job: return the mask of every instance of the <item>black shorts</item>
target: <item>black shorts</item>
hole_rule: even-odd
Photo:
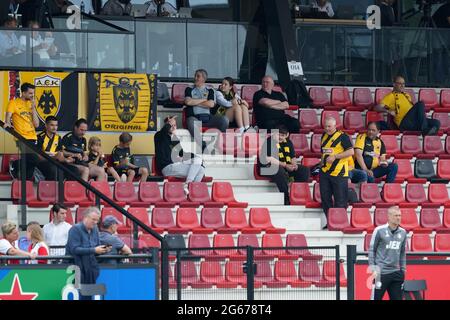
[[[114,168],[117,172],[119,175],[120,177],[123,174],[128,175],[128,171],[131,170],[133,170],[135,172],[135,176],[138,176],[139,174],[139,169],[141,168],[134,168],[136,169],[128,168]]]

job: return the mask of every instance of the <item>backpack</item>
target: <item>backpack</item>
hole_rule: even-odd
[[[312,107],[312,103],[313,101],[310,96],[304,83],[299,80],[295,79],[290,81],[286,89],[286,93],[288,97],[288,101],[290,105],[297,105],[301,107]]]

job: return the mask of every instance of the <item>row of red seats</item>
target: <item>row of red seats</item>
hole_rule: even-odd
[[[407,241],[407,252],[450,252],[450,234],[444,233],[437,233],[434,238],[434,245],[433,245],[429,234],[414,233],[411,238],[411,248]],[[364,242],[364,250],[368,251],[370,246],[370,242],[372,238],[372,234],[366,234]],[[431,256],[427,259],[439,260],[446,259],[446,257],[436,257],[438,256],[431,257]],[[408,259],[422,259],[425,257],[415,256],[408,256]]]
[[[269,288],[284,288],[288,286],[295,288],[308,288],[313,285],[319,288],[336,286],[336,265],[335,261],[324,261],[321,272],[319,262],[312,260],[300,261],[297,265],[294,261],[280,260],[275,262],[273,272],[270,262],[266,261],[256,261],[255,288],[262,288],[263,285]],[[204,261],[200,263],[200,272],[198,272],[194,261],[180,261],[181,284],[182,288],[190,287],[195,288],[211,288],[215,286],[218,288],[236,288],[240,286],[244,288],[247,286],[247,277],[243,270],[243,263],[238,261],[228,261],[223,269],[223,264],[217,261]],[[340,286],[344,288],[347,284],[343,264],[340,264]],[[177,284],[172,271],[169,267],[169,278],[170,288],[176,288]],[[177,266],[175,266],[175,274],[177,274]]]
[[[349,222],[347,211],[345,208],[333,208],[329,210],[328,217],[328,230],[333,231],[341,231],[345,233],[360,233],[364,231],[371,233],[376,226],[387,224],[387,208],[377,208],[374,214],[374,222],[372,219],[369,208],[361,208],[353,207],[351,211],[351,217]],[[401,221],[401,225],[405,230],[417,233],[430,233],[433,231],[446,233],[450,233],[450,209],[444,209],[443,220],[442,222],[437,208],[422,208],[420,212],[420,223],[415,208],[401,208],[402,216]]]
[[[428,186],[428,197],[425,191],[424,185],[419,183],[410,183],[406,185],[406,197],[403,193],[402,185],[398,183],[387,183],[383,185],[382,196],[378,185],[373,183],[362,183],[360,186],[359,200],[362,202],[353,204],[354,207],[369,207],[374,205],[380,208],[395,205],[399,205],[403,207],[417,207],[419,203],[423,208],[434,208],[442,206],[450,206],[450,201],[446,184],[435,183]],[[315,183],[313,187],[313,194],[311,194],[309,183],[292,183],[290,190],[290,203],[293,205],[301,205],[312,208],[316,208],[320,207],[321,201],[320,188],[319,183]]]
[[[108,182],[104,181],[98,182],[93,180],[90,185],[98,190],[121,206],[129,205],[135,207],[149,207],[151,204],[159,207],[173,207],[177,205],[185,207],[197,207],[201,205],[208,207],[224,207],[222,206],[246,208],[249,204],[236,201],[232,187],[229,182],[214,182],[212,186],[212,198],[210,197],[207,184],[203,182],[193,183],[189,183],[189,197],[185,195],[182,182],[168,182],[164,183],[163,194],[162,198],[159,187],[158,182],[141,182],[137,192],[132,182],[114,182],[114,191],[113,193]],[[31,181],[27,181],[26,187],[27,193],[27,204],[31,207],[47,207],[49,204],[57,201],[57,182],[51,181],[40,181],[36,192]],[[81,206],[88,206],[93,204],[95,200],[95,195],[91,192],[86,193],[86,189],[80,184],[74,181],[64,181],[64,199],[67,206],[73,206],[77,204]],[[20,181],[14,180],[11,187],[11,197],[17,202],[21,195]],[[102,199],[101,204],[107,205]]]
[[[447,135],[444,146],[439,136],[425,136],[423,139],[423,147],[422,145],[420,137],[416,135],[402,135],[401,140],[400,147],[398,141],[397,136],[381,134],[381,138],[385,145],[387,153],[397,158],[406,159],[410,159],[414,157],[422,159],[433,159],[434,157],[445,158],[450,158],[450,136]]]

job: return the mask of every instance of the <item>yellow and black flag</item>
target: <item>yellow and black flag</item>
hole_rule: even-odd
[[[10,99],[20,96],[20,85],[27,82],[35,85],[35,92],[36,108],[40,121],[40,126],[37,130],[42,130],[45,123],[45,119],[49,116],[55,116],[58,120],[58,130],[63,131],[68,131],[72,130],[73,125],[78,116],[78,74],[74,73],[52,72],[9,72],[10,83],[14,86],[9,88]]]
[[[89,100],[89,110],[88,121],[90,130],[125,132],[143,132],[156,130],[157,104],[157,97],[156,93],[157,83],[157,79],[155,75],[139,74],[121,74],[96,73],[87,75]]]

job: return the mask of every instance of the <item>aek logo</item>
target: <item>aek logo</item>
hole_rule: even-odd
[[[401,242],[397,241],[390,241],[389,244],[386,245],[386,249],[389,249],[398,250],[400,247]]]

